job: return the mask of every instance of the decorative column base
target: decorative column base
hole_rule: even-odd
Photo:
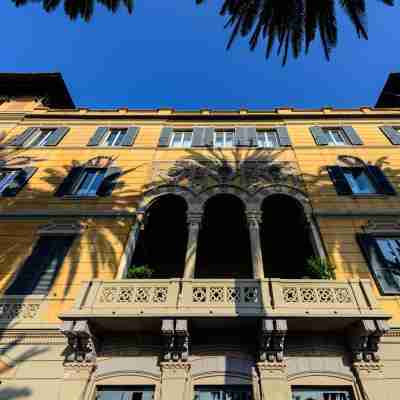
[[[287,374],[287,366],[285,362],[261,362],[257,364],[257,368],[259,375],[261,391],[261,400],[287,400],[291,398],[291,391],[288,383]]]
[[[160,364],[161,370],[161,400],[166,400],[170,399],[179,400],[192,400],[192,396],[190,372],[191,363],[181,362],[163,362]]]

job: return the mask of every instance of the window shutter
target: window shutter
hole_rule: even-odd
[[[206,128],[202,127],[194,127],[193,130],[192,147],[204,147],[205,145],[205,132]]]
[[[205,129],[204,138],[204,142],[206,147],[213,147],[214,143],[214,128],[212,127],[208,127],[206,128]]]
[[[366,167],[368,168],[367,169],[374,181],[378,186],[378,191],[383,194],[390,195],[396,195],[396,192],[394,188],[389,181],[383,172],[379,167],[370,165]]]
[[[60,185],[56,191],[55,196],[60,197],[70,194],[72,190],[74,184],[82,173],[84,169],[84,167],[73,167]]]
[[[247,127],[247,132],[249,144],[249,146],[253,147],[257,147],[258,146],[257,135],[257,131],[255,127],[249,127],[248,129]]]
[[[353,145],[362,145],[363,143],[361,139],[355,130],[352,126],[343,126],[342,128],[348,138]]]
[[[383,294],[399,294],[400,290],[395,279],[394,278],[392,272],[386,268],[385,260],[373,236],[363,233],[356,236],[358,242],[372,274],[380,289]]]
[[[7,145],[12,146],[23,146],[24,144],[32,135],[37,129],[36,127],[32,127],[28,128],[22,133],[15,138],[8,142]]]
[[[310,127],[310,131],[313,136],[315,141],[317,145],[327,145],[328,143],[327,135],[325,133],[321,127],[315,126],[314,127]]]
[[[14,197],[26,184],[36,171],[38,169],[34,167],[27,167],[22,169],[21,169],[15,178],[3,191],[2,196],[5,197]]]
[[[106,127],[98,127],[95,132],[94,134],[89,141],[87,145],[88,146],[98,146],[101,142],[108,131],[110,129]]]
[[[59,127],[52,133],[46,143],[46,146],[56,146],[63,138],[69,130],[71,128],[67,127]]]
[[[395,145],[400,145],[400,133],[395,129],[391,126],[381,126],[380,128],[381,130],[392,144]]]
[[[341,168],[338,166],[328,166],[327,169],[331,179],[334,184],[336,191],[338,195],[351,195],[352,191],[350,186],[347,181],[343,173]]]
[[[246,127],[237,127],[235,130],[235,142],[236,146],[243,147],[243,146],[248,147],[249,147],[250,144],[248,134],[248,128]]]
[[[135,127],[133,126],[128,128],[126,133],[122,141],[121,146],[132,146],[134,143],[139,132],[139,127]]]
[[[291,145],[291,141],[288,132],[287,127],[277,127],[276,129],[280,145],[281,146],[289,146]]]
[[[163,127],[161,132],[158,144],[159,147],[168,147],[170,143],[172,134],[173,132],[173,128],[171,127]]]
[[[98,190],[97,195],[102,196],[110,196],[117,183],[117,179],[121,176],[122,172],[120,168],[116,167],[109,167],[106,172],[104,176],[103,182],[101,184]]]
[[[64,260],[66,255],[72,244],[75,236],[41,236],[38,241],[30,256],[28,257],[14,281],[7,290],[5,294],[12,295],[22,295],[37,294],[46,295],[53,284],[58,271]]]

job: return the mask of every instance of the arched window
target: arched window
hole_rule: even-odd
[[[270,277],[292,279],[297,279],[302,278],[307,275],[306,268],[307,260],[315,255],[312,246],[310,233],[302,205],[296,200],[289,196],[281,194],[274,194],[265,199],[262,206],[261,244],[263,259],[265,276]]]
[[[185,200],[179,196],[169,194],[156,199],[154,203],[150,206],[145,215],[144,229],[140,231],[139,237],[137,242],[131,264],[133,266],[140,266],[147,265],[153,272],[151,278],[162,279],[182,277],[184,269],[187,240],[188,235],[186,213],[187,205]]]
[[[252,278],[252,271],[249,234],[244,206],[243,202],[236,196],[229,194],[219,194],[210,198],[205,205],[202,225],[199,237],[195,278],[234,278],[239,279]]]

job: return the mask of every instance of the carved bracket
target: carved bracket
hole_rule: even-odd
[[[353,356],[353,362],[358,363],[376,363],[380,361],[379,350],[379,345],[381,338],[389,329],[387,322],[382,320],[362,320],[348,330],[348,344]]]
[[[65,352],[65,363],[67,364],[71,363],[88,364],[95,364],[96,360],[97,352],[96,350],[98,341],[92,332],[87,321],[64,321],[60,329],[61,333],[67,337],[68,341],[68,346]]]
[[[287,320],[283,320],[261,319],[261,328],[259,342],[259,359],[261,362],[276,363],[276,362],[280,363],[284,361],[284,347],[287,330]]]
[[[162,326],[161,331],[163,339],[164,346],[163,347],[163,361],[172,361],[176,362],[181,361],[187,361],[189,354],[189,344],[188,321],[180,319],[175,320],[173,319],[163,319],[162,322]]]

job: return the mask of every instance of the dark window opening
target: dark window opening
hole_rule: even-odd
[[[306,270],[307,260],[311,257],[315,256],[311,240],[310,231],[301,205],[297,201],[286,195],[272,195],[264,200],[262,207],[261,244],[265,277],[288,279],[300,279],[307,276]]]
[[[225,194],[221,194],[213,197],[206,202],[203,219],[198,242],[197,256],[195,278],[212,278],[221,279],[225,278],[244,279],[252,278],[252,270],[249,233],[247,223],[244,206],[241,200],[233,195]]]
[[[217,386],[196,386],[194,400],[253,400],[252,387],[249,385],[221,385]]]
[[[327,388],[321,387],[317,388],[307,387],[292,387],[292,400],[353,400],[352,391],[350,388],[342,387],[344,388],[339,387]]]
[[[186,252],[188,231],[187,226],[186,208],[187,208],[185,200],[179,196],[171,195],[165,195],[153,203],[150,207],[145,216],[144,229],[140,231],[131,264],[133,266],[148,266],[153,272],[151,279],[160,279],[179,278],[183,276]]]
[[[154,386],[98,386],[96,400],[153,400],[154,396]]]

